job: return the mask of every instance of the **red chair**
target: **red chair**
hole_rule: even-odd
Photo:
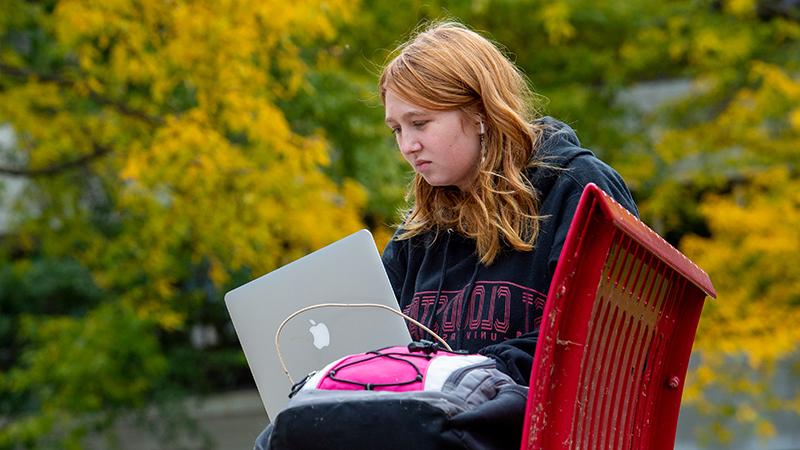
[[[566,239],[545,306],[533,367],[521,449],[673,449],[682,392],[692,345],[705,298],[716,294],[707,274],[597,187],[591,183],[585,188]]]

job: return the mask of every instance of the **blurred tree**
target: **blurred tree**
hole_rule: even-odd
[[[36,446],[40,436],[53,430],[61,445],[78,446],[85,431],[119,408],[142,405],[170,374],[157,338],[185,331],[188,319],[203,319],[197,311],[222,310],[220,293],[247,273],[263,273],[362,227],[363,187],[342,174],[335,182],[323,170],[330,161],[328,144],[317,126],[303,134],[293,129],[278,104],[306,89],[308,72],[315,67],[303,50],[333,39],[339,22],[349,20],[356,6],[349,1],[251,2],[227,1],[42,1],[1,0],[0,5],[0,122],[12,125],[17,143],[0,158],[0,175],[27,178],[25,192],[10,206],[15,224],[1,244],[0,259],[24,266],[33,257],[70,262],[81,275],[74,286],[92,286],[91,291],[70,293],[70,283],[44,293],[41,286],[6,283],[0,297],[3,312],[12,314],[3,339],[15,342],[18,350],[3,359],[11,368],[1,374],[0,447]],[[55,269],[52,278],[63,280]],[[205,375],[200,367],[194,377]]]
[[[725,296],[706,305],[704,321],[696,343],[702,362],[685,394],[685,398],[700,406],[700,411],[718,417],[722,423],[733,424],[740,423],[754,427],[759,434],[770,437],[776,430],[762,412],[777,409],[797,411],[797,385],[792,387],[794,396],[776,388],[770,382],[780,362],[797,354],[800,331],[794,324],[800,322],[800,239],[800,180],[785,167],[776,167],[753,174],[749,183],[736,186],[732,196],[709,195],[701,204],[700,210],[711,228],[711,238],[689,237],[685,239],[686,252],[711,273],[718,289]],[[735,402],[735,408],[730,407],[734,402],[713,401],[722,394]],[[730,429],[720,428],[723,437],[733,437]]]
[[[359,182],[369,194],[364,211],[364,220],[375,231],[380,247],[388,240],[388,225],[395,225],[397,208],[402,204],[405,191],[404,180],[409,178],[410,170],[395,149],[395,144],[383,121],[383,111],[376,93],[375,82],[369,73],[358,73],[350,71],[331,57],[325,68],[309,73],[309,83],[292,98],[279,103],[294,129],[302,133],[322,133],[330,145],[331,162],[326,168],[333,179],[339,182],[351,178]],[[329,51],[335,54],[340,50],[333,46]]]
[[[796,383],[777,391],[773,380],[778,366],[798,356],[800,331],[792,325],[800,320],[800,233],[800,107],[800,81],[797,61],[787,64],[752,61],[744,72],[742,83],[727,99],[724,108],[710,120],[665,133],[656,148],[660,155],[675,161],[674,166],[682,166],[681,175],[655,189],[651,204],[672,209],[670,196],[705,192],[699,204],[678,206],[699,216],[708,228],[708,233],[687,236],[683,242],[686,252],[709,271],[720,292],[719,301],[709,303],[695,346],[703,364],[697,371],[696,382],[687,396],[707,411],[713,409],[709,400],[719,396],[719,391],[734,395],[735,408],[728,402],[716,402],[715,414],[727,421],[751,425],[763,436],[774,434],[773,426],[763,415],[764,410],[779,409],[800,413],[800,384]],[[795,35],[800,38],[800,28],[795,24]],[[729,430],[723,430],[723,436],[730,436]]]

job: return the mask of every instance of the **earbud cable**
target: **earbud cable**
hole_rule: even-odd
[[[400,311],[385,305],[373,303],[346,304],[342,303],[322,303],[308,306],[296,311],[287,317],[280,325],[275,336],[275,345],[278,357],[282,368],[292,385],[296,384],[295,383],[289,372],[281,353],[279,341],[280,335],[284,327],[291,319],[304,312],[314,309],[326,307],[379,308],[387,310],[402,317],[406,320],[412,323],[431,335],[435,339],[445,347],[449,352],[453,349],[439,336],[430,329],[419,322]]]

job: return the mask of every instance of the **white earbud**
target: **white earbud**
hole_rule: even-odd
[[[480,124],[480,135],[486,134],[485,133],[485,128],[484,123],[481,119]]]

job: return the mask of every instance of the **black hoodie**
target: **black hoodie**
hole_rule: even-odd
[[[505,248],[491,266],[481,264],[477,255],[475,241],[452,231],[431,232],[405,240],[391,240],[382,254],[383,261],[400,306],[405,313],[431,328],[453,347],[492,356],[497,362],[498,368],[513,377],[517,383],[527,385],[544,304],[553,274],[570,224],[584,186],[591,182],[597,185],[634,214],[638,212],[630,192],[619,174],[588,150],[582,148],[574,131],[568,125],[546,116],[538,121],[546,126],[536,157],[560,169],[538,169],[529,171],[527,175],[539,195],[541,220],[539,235],[533,251],[517,251]],[[410,330],[413,339],[430,339],[418,327],[411,325]]]

